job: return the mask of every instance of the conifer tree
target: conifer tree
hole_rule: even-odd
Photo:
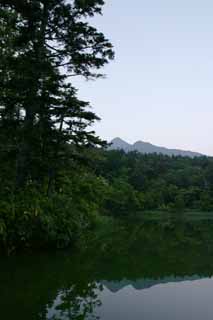
[[[99,118],[89,109],[89,103],[78,100],[76,91],[71,82],[73,76],[82,76],[88,79],[93,79],[101,76],[99,70],[114,57],[112,46],[102,33],[88,23],[88,19],[101,12],[104,2],[100,0],[25,0],[0,0],[0,82],[1,86],[0,101],[1,112],[0,117],[0,127],[1,151],[5,158],[11,159],[11,151],[14,162],[14,177],[19,188],[23,187],[30,181],[42,183],[43,178],[53,179],[60,165],[71,159],[73,155],[67,150],[74,146],[85,146],[101,144],[101,140],[95,136],[95,132],[87,130],[89,126]],[[2,148],[4,137],[8,137],[6,142],[7,148]]]

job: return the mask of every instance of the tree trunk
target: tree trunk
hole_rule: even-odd
[[[18,157],[17,158],[17,187],[21,188],[26,185],[29,178],[32,178],[32,168],[31,166],[33,158],[36,154],[36,150],[34,150],[36,138],[36,133],[34,127],[37,115],[41,106],[37,104],[39,103],[38,94],[40,87],[40,81],[39,81],[42,77],[43,71],[40,65],[45,57],[45,34],[46,28],[48,21],[48,8],[44,3],[43,9],[43,13],[41,17],[40,34],[39,36],[36,35],[37,31],[37,24],[33,20],[29,19],[28,24],[29,28],[29,34],[31,34],[33,44],[35,60],[31,60],[32,66],[31,75],[33,80],[29,83],[30,87],[28,99],[26,99],[25,113],[25,117],[22,130],[22,140],[20,144]]]

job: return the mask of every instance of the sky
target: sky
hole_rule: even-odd
[[[113,43],[116,56],[115,60],[105,67],[103,71],[108,78],[94,81],[75,80],[79,91],[79,97],[91,102],[93,109],[103,120],[94,126],[97,134],[108,141],[115,137],[119,137],[131,143],[141,140],[170,148],[177,148],[201,152],[213,156],[213,0],[130,0],[106,0],[102,16],[95,17],[90,21]]]

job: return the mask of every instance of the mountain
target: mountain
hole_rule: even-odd
[[[124,150],[125,152],[136,151],[145,154],[155,153],[160,154],[171,156],[185,156],[193,158],[195,157],[204,156],[201,154],[196,152],[180,150],[176,149],[169,149],[164,147],[160,147],[147,142],[139,141],[135,142],[134,144],[130,144],[123,140],[119,138],[116,138],[111,141],[111,144],[108,149],[111,150]]]

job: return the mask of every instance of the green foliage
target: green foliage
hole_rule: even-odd
[[[70,79],[74,76],[81,76],[87,79],[94,79],[101,76],[100,69],[115,57],[112,46],[105,36],[89,23],[88,19],[97,14],[101,14],[104,1],[100,0],[84,1],[49,0],[9,1],[5,0],[0,2],[0,157],[0,182],[2,187],[0,191],[0,246],[9,252],[19,248],[52,246],[57,247],[63,247],[73,243],[88,229],[92,227],[102,203],[104,194],[105,179],[95,177],[88,167],[89,158],[87,154],[95,147],[103,146],[107,144],[97,136],[91,127],[99,118],[91,109],[89,103],[78,99],[77,94],[77,89],[73,87]]]
[[[60,192],[54,193],[49,197],[32,186],[28,186],[25,190],[7,196],[0,203],[1,207],[0,216],[0,242],[2,249],[9,253],[15,250],[27,248],[31,249],[36,248],[54,247],[61,248],[75,244],[81,237],[85,233],[94,228],[96,224],[103,200],[105,182],[102,178],[98,178],[91,173],[79,169],[78,175],[73,173],[72,179],[66,180],[61,188]]]
[[[108,151],[103,153],[106,160],[96,164],[97,167],[96,172],[104,177],[109,182],[110,190],[106,204],[107,210],[117,216],[121,212],[126,212],[126,214],[133,212],[141,212],[149,210],[174,211],[178,216],[185,210],[212,211],[213,195],[211,170],[213,165],[213,159],[209,157],[200,157],[192,159],[187,157],[172,157],[154,154],[144,155],[135,152],[125,153],[122,151]]]
[[[138,211],[139,207],[139,205],[138,192],[134,190],[134,188],[128,183],[121,178],[121,179],[114,179],[112,183],[109,188],[109,191],[106,197],[105,204],[105,208],[109,215],[110,214],[111,214],[115,216],[128,216],[133,214]]]
[[[8,165],[11,171],[11,178],[19,190],[32,182],[41,186],[48,178],[49,188],[48,193],[53,192],[58,173],[61,171],[61,167],[69,166],[71,162],[75,160],[77,154],[81,153],[82,147],[99,146],[105,145],[90,127],[99,119],[90,109],[90,103],[77,99],[77,91],[71,84],[71,76],[81,76],[87,79],[100,77],[99,69],[115,57],[111,44],[102,33],[88,23],[87,19],[96,14],[100,14],[104,2],[99,0],[89,1],[64,1],[53,0],[6,1],[0,3],[0,82],[1,86],[0,99],[0,153],[3,171],[6,178]],[[72,144],[72,148],[67,147]]]

